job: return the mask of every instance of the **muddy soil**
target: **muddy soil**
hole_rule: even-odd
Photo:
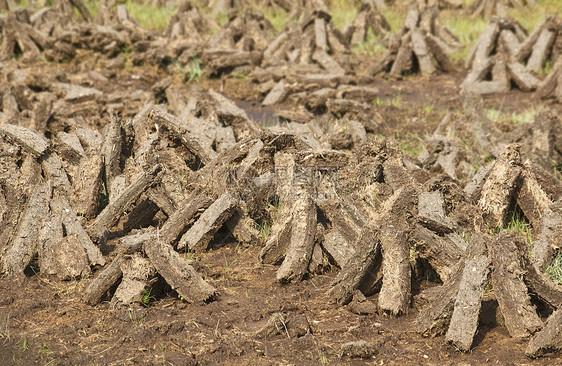
[[[79,297],[92,279],[86,278],[62,283],[37,275],[31,275],[23,283],[1,282],[2,338],[0,353],[0,364],[5,365],[232,365],[323,365],[327,364],[360,365],[366,364],[377,365],[392,364],[471,365],[482,364],[523,365],[528,364],[551,365],[560,360],[550,357],[532,361],[525,356],[523,347],[515,345],[502,324],[497,324],[495,317],[496,304],[494,300],[488,300],[481,316],[484,324],[478,332],[473,352],[461,354],[443,343],[443,336],[434,339],[422,338],[412,328],[419,304],[415,303],[409,314],[396,318],[379,315],[358,315],[351,312],[349,306],[341,307],[330,303],[326,292],[337,271],[332,271],[290,286],[279,285],[275,279],[276,266],[259,265],[256,259],[261,245],[244,247],[229,243],[219,249],[199,255],[191,262],[220,293],[220,300],[207,304],[185,304],[171,291],[153,299],[148,307],[136,305],[128,309],[112,309],[108,301],[92,308],[81,301]],[[340,346],[346,342],[363,340],[376,346],[377,352],[366,359],[352,359],[341,355]],[[259,332],[275,314],[281,314],[285,320],[270,332]],[[434,284],[421,283],[423,288]]]

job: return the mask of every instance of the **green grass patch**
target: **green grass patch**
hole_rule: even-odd
[[[167,28],[170,19],[177,11],[177,6],[170,7],[164,6],[155,6],[139,3],[130,0],[126,0],[125,4],[130,16],[136,19],[143,28],[158,30],[163,30]]]
[[[352,2],[344,0],[331,0],[329,6],[330,12],[332,16],[332,23],[340,30],[354,20],[358,12],[358,8],[350,5],[354,3]]]
[[[486,112],[487,117],[493,122],[510,122],[515,125],[519,125],[528,122],[533,121],[535,117],[536,113],[544,109],[544,105],[540,104],[519,112],[504,112],[500,110],[494,109],[487,109]]]
[[[406,133],[395,137],[399,145],[399,147],[402,153],[416,157],[420,155],[424,151],[425,147],[425,142],[418,134],[410,132]]]
[[[541,0],[543,1],[538,1],[536,6],[532,8],[528,7],[520,7],[508,8],[508,14],[516,20],[531,33],[539,24],[541,24],[545,19],[548,14],[554,14],[560,16],[562,12],[562,2],[559,0]]]
[[[128,0],[124,2],[130,16],[137,20],[140,26],[146,29],[162,30],[167,29],[170,18],[177,12],[178,6],[156,6],[132,0]],[[96,18],[98,12],[100,1],[83,1],[90,12],[93,18]]]
[[[268,222],[264,222],[260,224],[256,224],[260,235],[261,240],[265,243],[270,234],[271,230],[271,223]]]
[[[202,75],[202,70],[200,65],[199,60],[196,56],[192,60],[191,64],[188,69],[186,77],[187,77],[187,82],[191,82],[193,81],[198,82],[200,79]]]
[[[399,92],[397,95],[387,101],[387,103],[388,105],[398,109],[401,108],[402,104],[402,94]]]
[[[546,274],[551,280],[559,285],[562,285],[562,253],[560,253],[546,270],[545,272]]]
[[[367,36],[365,41],[361,42],[352,46],[352,50],[354,53],[367,55],[371,56],[383,53],[387,49],[382,43],[382,37],[380,36],[374,35],[371,29],[369,29]]]
[[[22,1],[16,1],[15,4],[16,7],[20,7],[27,8],[28,6],[28,1],[26,0]],[[6,11],[2,9],[0,9],[0,14],[3,13],[7,12]]]
[[[493,234],[498,234],[503,231],[506,231],[512,233],[517,233],[523,237],[529,249],[529,256],[532,257],[534,256],[532,249],[533,241],[531,230],[531,226],[529,222],[523,217],[521,212],[518,207],[515,212],[511,212],[508,217],[506,225],[504,226],[499,225],[495,227],[495,230],[491,230]]]
[[[269,214],[269,219],[265,219],[256,223],[256,228],[258,229],[260,236],[262,242],[265,243],[270,234],[273,223],[277,220],[280,210],[280,203],[277,198],[271,201],[266,201],[264,204],[264,208]]]
[[[373,105],[378,106],[386,106],[393,107],[398,109],[401,108],[402,104],[402,95],[399,91],[394,97],[387,99],[381,99],[379,95],[374,99],[371,101]]]
[[[42,344],[39,348],[37,352],[40,355],[48,355],[52,353],[52,351],[44,344]]]
[[[187,264],[191,264],[193,262],[197,260],[197,257],[195,253],[189,250],[189,248],[185,247],[187,248],[185,260]]]
[[[175,66],[177,70],[177,74],[181,77],[184,82],[199,82],[199,81],[203,74],[199,60],[197,57],[194,57],[189,64],[185,67],[181,65],[178,61],[174,60],[171,61],[174,66]]]
[[[85,1],[84,4],[92,16],[92,17],[94,20],[97,16],[99,5],[99,1]]]
[[[532,242],[531,235],[531,228],[530,224],[516,213],[509,216],[507,224],[505,228],[505,231],[518,233],[526,238],[528,242]]]
[[[407,8],[397,8],[394,6],[387,6],[387,8],[381,11],[381,12],[389,24],[391,28],[391,32],[395,32],[400,29],[404,23],[406,16],[407,12]]]
[[[139,298],[139,303],[144,306],[147,307],[149,307],[151,302],[155,301],[156,299],[152,294],[152,288],[150,287],[142,291],[141,296],[140,300]]]
[[[288,18],[288,13],[282,10],[274,12],[270,10],[264,10],[264,15],[266,19],[270,22],[277,32],[281,32],[289,23],[295,21]]]
[[[218,13],[214,15],[215,20],[219,26],[220,28],[228,22],[228,15],[223,13]]]
[[[443,19],[443,23],[451,32],[457,36],[462,46],[450,55],[453,61],[457,61],[466,59],[474,43],[481,35],[488,24],[487,20],[479,18],[473,20],[468,17],[455,17],[457,16],[446,19]]]

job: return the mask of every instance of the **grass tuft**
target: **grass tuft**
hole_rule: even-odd
[[[494,109],[487,109],[486,112],[487,117],[493,122],[498,123],[506,123],[516,125],[520,125],[534,120],[536,114],[540,111],[544,109],[544,107],[542,104],[538,104],[520,112],[504,112],[500,110]]]
[[[202,75],[202,72],[198,57],[194,57],[188,70],[187,75],[187,82],[191,82],[193,81],[198,82]]]
[[[546,274],[551,280],[559,285],[562,285],[562,253],[560,253],[546,270],[545,272]]]
[[[152,288],[150,287],[142,291],[141,296],[140,300],[139,298],[139,303],[144,306],[147,307],[149,307],[151,302],[155,301],[156,299],[152,294]]]
[[[177,11],[177,6],[156,6],[137,2],[131,0],[127,0],[125,4],[130,16],[137,20],[141,27],[147,29],[151,29],[161,31],[167,28],[170,19]]]
[[[399,30],[404,23],[406,16],[406,12],[407,14],[406,8],[400,9],[393,7],[388,6],[385,10],[381,11],[381,12],[389,24],[391,28],[391,32],[393,33]]]
[[[412,155],[410,156],[416,157],[420,155],[424,151],[425,147],[425,142],[418,134],[410,132],[401,135],[395,136],[396,139],[399,145],[399,147],[403,154]]]
[[[360,43],[353,45],[352,49],[354,53],[366,55],[371,56],[383,53],[387,49],[382,43],[382,37],[373,34],[372,30],[369,29],[366,40]]]
[[[281,10],[274,12],[270,11],[272,10],[265,9],[264,11],[264,15],[266,19],[270,22],[277,32],[281,32],[292,20],[288,18],[288,14],[285,11]]]
[[[264,243],[267,239],[271,231],[271,224],[267,222],[264,222],[260,224],[257,224],[257,227],[261,238]]]
[[[520,23],[525,28],[530,32],[543,22],[548,14],[562,15],[562,6],[559,0],[543,0],[537,2],[537,5],[533,8],[528,6],[524,7],[518,7],[508,8],[508,14]]]
[[[332,23],[340,30],[354,20],[357,14],[358,10],[357,6],[354,6],[353,2],[342,0],[331,0],[329,6],[329,8],[332,15]]]
[[[193,252],[188,249],[187,250],[185,260],[188,263],[186,264],[190,264],[198,259],[197,258],[197,257],[194,252]]]
[[[533,240],[532,236],[531,227],[530,223],[523,217],[519,210],[515,211],[517,212],[510,213],[507,220],[507,224],[504,226],[498,225],[491,233],[497,234],[503,231],[506,231],[512,233],[516,233],[524,237],[525,242],[531,251],[529,253],[531,257],[533,256],[532,249]]]

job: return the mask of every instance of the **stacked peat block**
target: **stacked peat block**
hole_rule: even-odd
[[[398,315],[407,311],[410,295],[410,272],[408,245],[406,235],[416,190],[405,168],[400,166],[401,158],[396,145],[379,140],[375,143],[365,141],[352,156],[331,150],[302,151],[294,153],[281,151],[275,155],[276,182],[280,205],[280,213],[272,228],[272,233],[261,252],[260,258],[264,263],[281,264],[277,273],[277,279],[282,282],[299,281],[315,269],[333,262],[343,269],[334,281],[332,295],[335,301],[345,304],[351,300],[355,291],[360,288],[369,293],[381,291],[379,306],[384,310]],[[376,202],[384,201],[377,212],[373,212]],[[396,216],[404,217],[404,221],[389,220]],[[381,288],[381,278],[385,279]]]
[[[458,45],[458,40],[447,28],[440,24],[438,19],[439,11],[436,5],[430,6],[424,0],[411,3],[404,26],[396,33],[390,35],[388,50],[369,72],[370,76],[384,72],[394,76],[398,76],[419,71],[423,75],[432,75],[438,71],[451,72],[455,71],[455,67],[449,57],[452,49]]]
[[[539,73],[548,62],[551,66],[552,70],[537,87],[536,95],[540,98],[554,98],[560,103],[562,101],[562,21],[557,17],[551,16],[547,16],[547,19],[540,25],[536,29],[522,45],[517,55],[517,59],[526,63],[526,68],[533,72]]]
[[[531,168],[522,163],[519,144],[510,144],[504,148],[485,176],[472,198],[483,212],[482,221],[461,259],[455,266],[449,267],[449,276],[442,286],[429,292],[430,303],[418,316],[417,327],[424,336],[438,336],[446,333],[446,340],[459,350],[465,352],[471,349],[478,325],[480,309],[488,280],[491,276],[492,286],[508,331],[513,338],[528,339],[536,333],[536,337],[530,343],[526,353],[534,358],[550,347],[556,348],[557,334],[552,334],[552,326],[546,327],[537,315],[537,311],[529,296],[532,291],[545,306],[558,308],[562,300],[562,289],[549,280],[542,272],[544,258],[532,260],[528,255],[528,248],[522,237],[504,232],[495,237],[485,233],[487,227],[505,227],[516,206],[529,221],[535,230],[537,241],[533,249],[540,253],[545,253],[545,242],[553,246],[552,235],[555,230],[560,234],[562,218],[559,208],[561,183],[550,180],[551,186],[543,179],[549,173]],[[558,315],[552,314],[547,323],[559,323]]]
[[[301,99],[307,94],[318,94],[319,98],[331,93],[335,93],[334,87],[344,79],[346,71],[334,56],[339,55],[345,55],[349,50],[343,35],[330,21],[331,15],[323,10],[315,10],[314,12],[303,15],[299,23],[290,25],[274,39],[264,51],[260,70],[256,69],[253,74],[253,80],[261,84],[259,88],[262,93],[266,95],[262,105],[271,105],[281,103],[292,94],[297,94],[294,98]]]
[[[493,18],[474,46],[465,62],[465,66],[471,70],[461,85],[461,89],[480,94],[485,94],[510,91],[512,81],[520,90],[529,91],[536,89],[540,81],[520,63],[515,58],[520,50],[521,44],[526,40],[526,30],[517,22],[508,18]]]
[[[32,26],[32,20],[36,20],[28,9],[19,8],[12,12],[4,16],[0,17],[0,26],[2,37],[0,48],[1,52],[0,60],[5,61],[21,55],[21,62],[28,62],[38,61],[42,50],[50,48],[50,41],[47,34],[40,30],[36,29]]]
[[[462,113],[455,118],[451,113],[445,116],[432,135],[426,137],[426,148],[418,158],[425,170],[447,174],[452,178],[459,181],[473,179],[476,170],[473,164],[485,165],[489,159],[498,156],[505,139],[504,135],[490,120],[486,115],[482,99],[479,95],[468,93],[462,96]],[[466,148],[466,140],[471,142],[470,148]]]
[[[507,16],[507,8],[510,7],[522,8],[526,6],[531,7],[536,4],[536,0],[475,0],[470,6],[469,11],[473,20],[478,17],[483,17],[489,19],[493,16],[503,17]]]
[[[189,67],[192,61],[199,57],[203,51],[212,29],[218,28],[218,25],[211,18],[200,12],[198,8],[192,5],[190,1],[182,1],[179,6],[177,11],[170,19],[167,28],[162,37],[158,37],[154,36],[132,46],[132,59],[133,63],[147,62],[152,64],[156,63],[163,67],[167,66],[172,67],[179,65],[182,67]],[[171,73],[176,72],[174,69]]]
[[[188,39],[188,42],[204,42],[214,25],[218,28],[218,25],[212,23],[211,19],[203,15],[198,8],[194,6],[188,1],[182,1],[177,11],[170,19],[165,35],[171,40]]]
[[[34,128],[6,123],[0,125],[1,149],[6,169],[2,179],[2,208],[14,207],[10,220],[2,223],[3,240],[0,247],[2,254],[2,274],[21,277],[28,266],[33,265],[43,273],[65,279],[86,275],[92,266],[106,264],[99,247],[116,235],[125,235],[113,261],[92,283],[86,292],[85,300],[92,305],[103,299],[108,290],[119,283],[113,298],[114,303],[125,304],[136,301],[146,287],[155,283],[158,274],[187,301],[206,301],[214,298],[217,294],[173,248],[195,251],[205,250],[219,230],[225,226],[240,243],[256,242],[258,237],[257,229],[249,215],[262,207],[256,200],[266,200],[271,180],[271,141],[274,137],[266,137],[265,141],[248,137],[256,132],[244,112],[222,96],[212,92],[205,96],[190,92],[206,102],[203,106],[197,100],[182,98],[180,93],[169,94],[170,106],[182,112],[178,117],[149,102],[138,114],[126,121],[113,114],[101,135],[82,122],[67,120],[67,132],[59,131],[48,140]],[[23,161],[21,169],[8,161],[19,155]],[[20,188],[21,194],[9,196]],[[45,130],[46,124],[36,124]],[[26,184],[18,188],[12,184]],[[154,229],[162,223],[161,230]],[[100,201],[102,191],[105,198]]]
[[[536,299],[532,303],[528,293],[535,293],[543,307],[559,308],[562,290],[542,273],[552,262],[559,247],[554,235],[562,235],[562,217],[560,209],[562,185],[551,173],[562,158],[554,147],[560,143],[557,132],[560,128],[560,120],[554,111],[544,111],[537,114],[534,122],[527,123],[516,133],[502,134],[488,121],[483,113],[481,100],[473,95],[466,95],[464,105],[464,119],[456,121],[447,116],[429,140],[428,149],[420,158],[425,169],[446,173],[450,182],[445,186],[440,182],[439,194],[446,192],[445,207],[449,206],[447,197],[456,197],[453,201],[455,209],[448,220],[436,214],[443,205],[439,199],[432,205],[424,203],[430,196],[420,194],[418,215],[425,218],[411,233],[414,249],[427,261],[445,284],[428,290],[420,296],[430,302],[417,318],[417,326],[422,335],[432,337],[446,334],[446,340],[459,350],[466,351],[470,349],[478,327],[480,309],[483,299],[491,297],[484,289],[490,278],[494,290],[493,297],[497,300],[507,328],[512,338],[527,339],[536,334],[527,349],[527,354],[534,358],[552,349],[558,349],[556,328],[560,323],[558,316],[552,315],[543,331],[543,324],[537,316]],[[518,215],[528,222],[534,239],[532,250],[535,255],[529,258],[528,244],[519,236],[503,232],[495,237],[490,236],[489,228],[504,229],[513,215]],[[463,141],[474,141],[473,154],[493,156],[496,160],[481,168],[475,173],[457,168],[476,158],[468,157],[462,146]],[[450,235],[462,231],[472,239],[462,247],[462,241],[454,240]],[[461,253],[460,261],[454,263],[446,259],[453,258],[445,253]],[[461,190],[461,183],[473,175],[472,180]],[[457,243],[456,251],[451,251],[452,243]],[[422,214],[422,207],[429,207],[425,211],[432,214]],[[511,140],[520,143],[505,145]]]
[[[390,30],[390,26],[382,14],[374,1],[370,0],[366,0],[362,2],[354,21],[345,27],[342,32],[346,37],[350,45],[357,45],[367,40],[369,29],[376,36],[385,36]]]
[[[561,26],[560,20],[553,16],[547,16],[546,20],[541,24],[528,36],[522,26],[514,20],[507,18],[493,18],[473,48],[465,62],[465,66],[472,69],[461,85],[463,89],[481,94],[485,94],[508,91],[514,83],[521,91],[530,91],[537,90],[538,97],[557,97],[560,64],[558,60],[562,51],[560,32]],[[549,62],[552,67],[552,72],[542,81],[538,78],[543,69]]]
[[[262,13],[255,12],[250,9],[246,9],[243,13],[239,13],[235,11],[230,12],[228,22],[221,27],[214,36],[209,39],[202,54],[201,61],[206,66],[206,71],[211,75],[220,75],[224,73],[231,73],[250,74],[259,63],[263,52],[269,46],[274,29],[270,22],[266,19]]]
[[[279,8],[288,13],[288,19],[298,19],[303,16],[303,14],[311,13],[315,10],[321,10],[328,13],[328,8],[325,0],[297,0],[293,1],[287,0],[269,0],[270,4],[274,9]]]
[[[77,184],[74,188],[69,180],[61,157],[53,147],[52,143],[36,131],[22,126],[5,123],[0,126],[0,133],[3,138],[1,150],[5,153],[12,150],[17,154],[23,154],[22,159],[28,163],[16,172],[11,172],[9,166],[5,173],[12,175],[12,183],[4,177],[3,201],[10,207],[19,199],[21,204],[10,213],[13,221],[3,223],[4,231],[8,235],[3,238],[2,249],[2,273],[18,277],[23,276],[24,271],[37,255],[40,269],[48,274],[53,274],[60,278],[71,278],[87,274],[90,270],[90,265],[104,265],[105,261],[98,247],[94,245],[75,213],[76,201],[72,201],[70,193],[75,189],[81,189],[76,193],[85,192]],[[8,196],[12,185],[25,181],[21,179],[27,179],[29,187],[22,190],[22,194]],[[79,146],[77,137],[72,145]],[[42,173],[46,179],[40,178]]]
[[[58,2],[56,7],[50,8],[46,7],[38,10],[19,8],[9,14],[2,20],[3,36],[2,45],[5,57],[9,58],[14,56],[14,52],[21,53],[24,60],[36,60],[42,51],[49,61],[59,61],[72,59],[76,53],[76,48],[93,50],[114,56],[120,53],[123,48],[150,37],[150,32],[140,28],[134,19],[130,18],[124,5],[118,6],[115,11],[110,11],[105,7],[101,6],[95,22],[82,1],[78,0]],[[75,7],[81,13],[81,19],[75,15]]]
[[[212,13],[215,15],[220,14],[224,15],[229,13],[230,11],[238,9],[242,9],[249,6],[249,5],[247,0],[210,0],[207,6],[212,9]]]
[[[474,180],[466,187],[466,192],[473,196],[477,191],[476,187],[488,173],[491,164],[484,166],[473,176],[474,168],[470,169],[466,162],[474,161],[486,164],[486,160],[498,157],[501,150],[506,144],[514,141],[521,144],[521,152],[526,159],[525,167],[539,176],[538,180],[542,182],[556,181],[554,177],[548,178],[549,174],[543,172],[553,172],[562,160],[562,156],[559,151],[562,141],[559,136],[562,126],[560,119],[554,111],[548,110],[539,112],[535,115],[534,120],[522,124],[519,128],[508,133],[503,133],[495,127],[485,115],[481,99],[475,95],[466,95],[463,105],[463,113],[461,118],[445,117],[432,136],[428,138],[428,149],[420,156],[420,160],[425,168],[432,171],[440,171],[444,172],[454,179],[470,179]],[[470,151],[462,147],[462,141],[473,141]],[[469,169],[462,170],[462,166]]]

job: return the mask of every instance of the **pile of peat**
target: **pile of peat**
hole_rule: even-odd
[[[351,39],[334,27],[326,10],[311,11],[267,43],[272,27],[261,14],[230,12],[228,21],[213,38],[205,39],[205,17],[187,5],[181,7],[164,35],[142,30],[123,7],[101,9],[95,22],[77,20],[71,3],[90,21],[91,17],[81,2],[75,0],[57,9],[17,9],[0,18],[4,56],[0,67],[2,111],[0,117],[0,272],[6,282],[23,283],[35,275],[58,281],[88,278],[80,300],[93,307],[109,301],[112,309],[127,309],[147,295],[162,298],[171,296],[194,307],[220,301],[221,293],[187,258],[231,245],[261,245],[255,264],[276,266],[275,280],[287,288],[330,272],[336,274],[326,292],[332,307],[345,306],[356,314],[385,314],[396,318],[416,310],[416,331],[425,337],[445,336],[445,341],[461,352],[470,351],[479,327],[483,304],[493,296],[510,337],[526,341],[526,354],[533,358],[562,350],[562,289],[543,273],[556,257],[562,235],[562,184],[557,175],[562,164],[562,122],[555,110],[543,110],[531,121],[508,133],[501,132],[487,118],[480,97],[465,93],[462,113],[447,115],[432,135],[426,138],[426,150],[417,158],[403,154],[394,138],[380,136],[380,115],[366,99],[376,94],[378,89],[360,84],[347,57]],[[119,76],[109,70],[122,64],[120,49],[130,47],[130,61],[167,70],[175,59],[186,64],[199,54],[211,75],[246,71],[259,82],[265,105],[276,105],[286,99],[301,106],[274,109],[280,122],[260,127],[235,102],[217,92],[187,85],[172,77],[141,78],[135,83],[109,83]],[[420,10],[416,4],[409,13],[410,22],[401,30],[394,63],[402,53],[415,57],[424,76],[436,72],[435,59],[444,70],[453,69],[443,51],[445,30],[435,23],[437,7]],[[500,55],[489,57],[490,43],[518,39],[518,25],[494,19],[475,49],[473,63],[500,62],[486,68],[506,74]],[[276,312],[251,337],[263,340],[286,332],[288,338],[310,336],[312,329],[306,317]],[[86,60],[92,54],[104,61],[109,73],[44,65],[40,61]],[[371,357],[377,353],[377,345],[360,341],[341,345],[341,357]],[[534,239],[533,243],[505,230],[515,217],[527,224]],[[182,34],[201,31],[194,43],[182,41]],[[434,278],[432,287],[413,288],[429,275]],[[525,40],[530,54],[528,69],[538,47]],[[553,32],[544,24],[533,40]],[[512,56],[523,53],[503,47],[500,51]],[[558,62],[553,71],[560,76]]]

